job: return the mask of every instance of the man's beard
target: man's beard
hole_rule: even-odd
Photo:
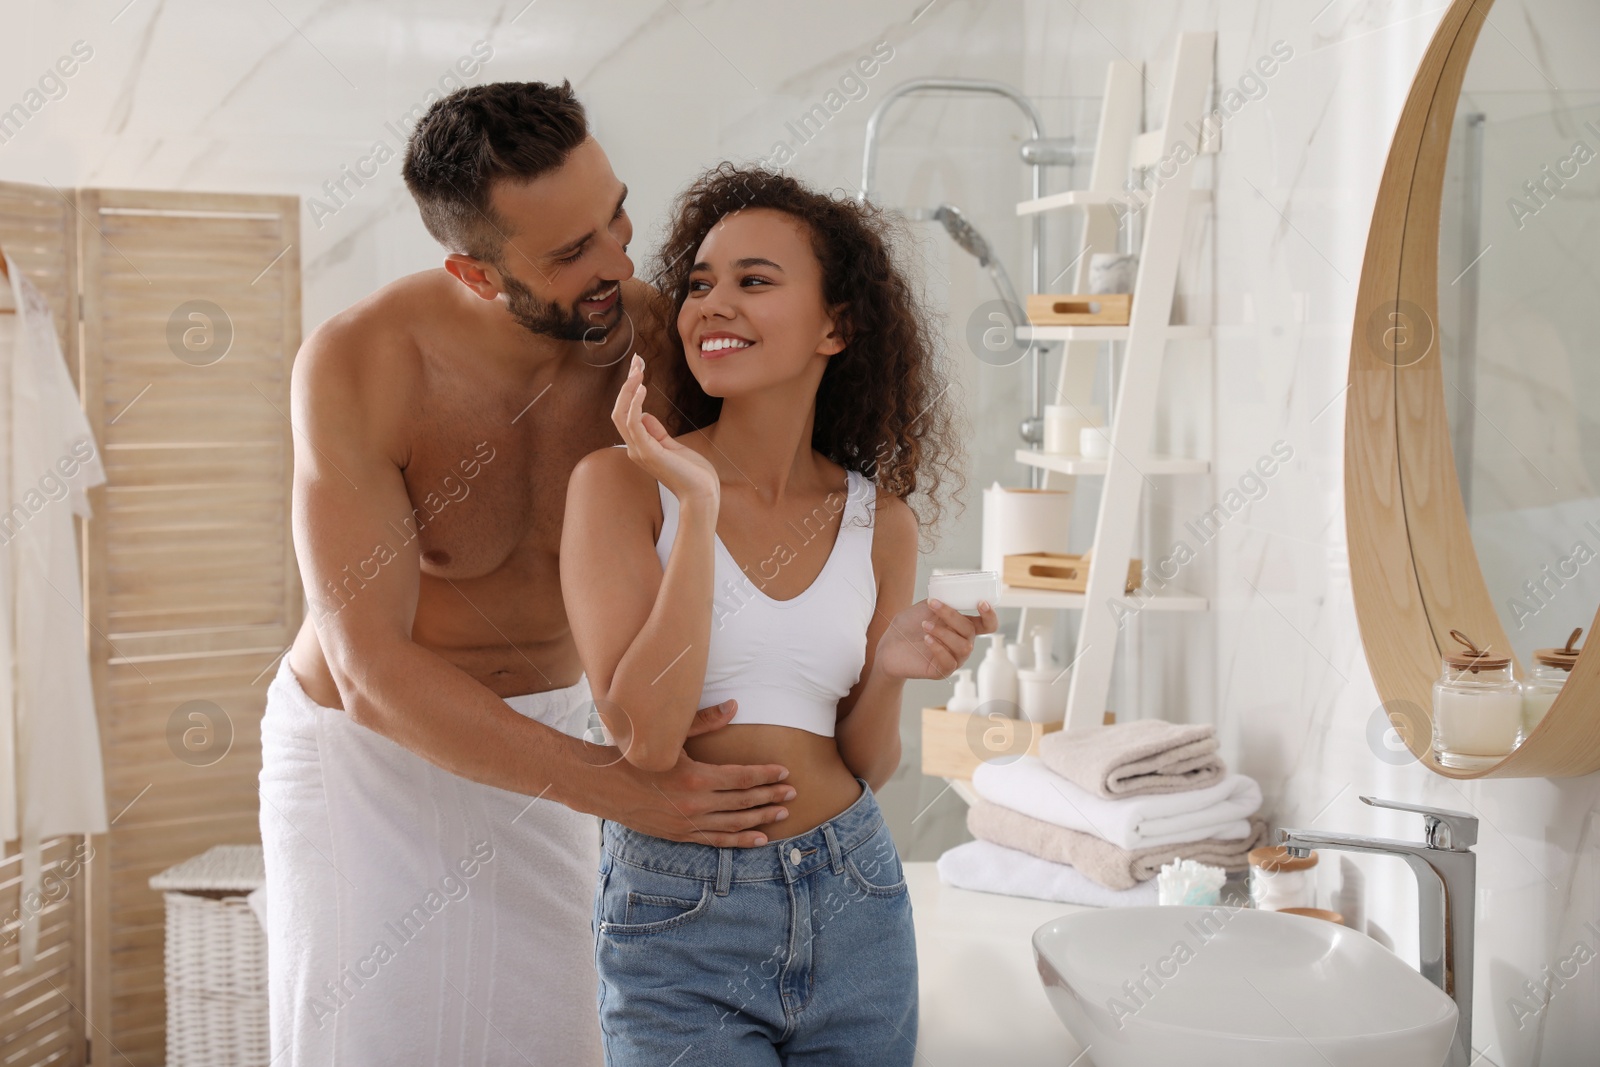
[[[501,279],[507,298],[507,309],[514,320],[530,332],[566,341],[582,341],[594,345],[602,344],[622,317],[623,308],[620,296],[610,312],[587,319],[576,305],[567,309],[555,302],[542,300],[515,277],[501,269]]]

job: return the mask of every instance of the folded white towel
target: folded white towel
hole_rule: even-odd
[[[955,847],[940,856],[936,868],[942,882],[958,888],[1092,906],[1152,906],[1158,903],[1155,881],[1147,881],[1132,889],[1112,890],[1096,883],[1071,866],[1042,859],[1021,851],[979,840]]]
[[[1248,837],[1253,831],[1247,818],[1261,808],[1261,788],[1249,777],[1233,773],[1212,786],[1175,793],[1146,794],[1113,799],[1097,797],[1057,774],[1035,757],[1023,756],[1009,763],[992,762],[979,765],[972,778],[974,788],[983,798],[1041,820],[1097,836],[1128,850],[1187,843],[1212,838],[1235,840]]]

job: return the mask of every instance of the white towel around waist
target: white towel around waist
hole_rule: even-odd
[[[601,1055],[591,921],[599,853],[597,820],[562,805],[465,780],[309,697],[285,663],[271,685],[262,725],[261,828],[266,857],[269,994],[273,1056],[281,1065],[446,1063],[463,1067],[599,1067]],[[585,680],[564,689],[509,698],[512,709],[567,734],[582,734],[591,706]]]
[[[1050,823],[1098,836],[1128,850],[1193,842],[1209,838],[1235,840],[1248,837],[1253,832],[1247,818],[1261,807],[1261,792],[1255,780],[1235,773],[1211,786],[1183,792],[1105,799],[1091,794],[1048,768],[1038,758],[1023,756],[1011,762],[991,762],[979,765],[972,778],[974,789],[985,799]]]

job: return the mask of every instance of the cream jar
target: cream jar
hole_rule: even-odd
[[[1581,651],[1573,647],[1582,631],[1581,627],[1574,630],[1563,648],[1543,648],[1535,650],[1531,678],[1522,685],[1523,738],[1527,737],[1545,716],[1564,685]]]
[[[1304,857],[1291,856],[1285,846],[1264,846],[1251,850],[1247,856],[1250,868],[1250,893],[1253,906],[1260,910],[1277,910],[1314,908],[1316,904],[1315,869],[1318,859],[1315,851]]]
[[[962,613],[975,615],[979,613],[979,601],[986,601],[993,607],[997,607],[1001,575],[997,571],[975,570],[951,570],[935,569],[929,577],[927,595],[928,599],[937,599]]]
[[[1440,676],[1433,685],[1433,752],[1440,765],[1458,769],[1485,769],[1511,753],[1520,740],[1523,720],[1521,685],[1511,675],[1510,658],[1477,647],[1468,637],[1454,629],[1449,633],[1467,649],[1444,657]]]
[[[1103,426],[1083,427],[1080,432],[1079,453],[1084,459],[1108,459],[1111,451],[1110,428]]]

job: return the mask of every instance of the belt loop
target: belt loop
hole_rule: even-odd
[[[732,848],[718,848],[717,870],[715,886],[715,895],[720,896],[728,895],[731,885],[732,863]]]
[[[844,854],[837,839],[832,820],[822,825],[823,833],[830,856],[830,869],[834,875],[842,875],[844,871],[843,859]]]

